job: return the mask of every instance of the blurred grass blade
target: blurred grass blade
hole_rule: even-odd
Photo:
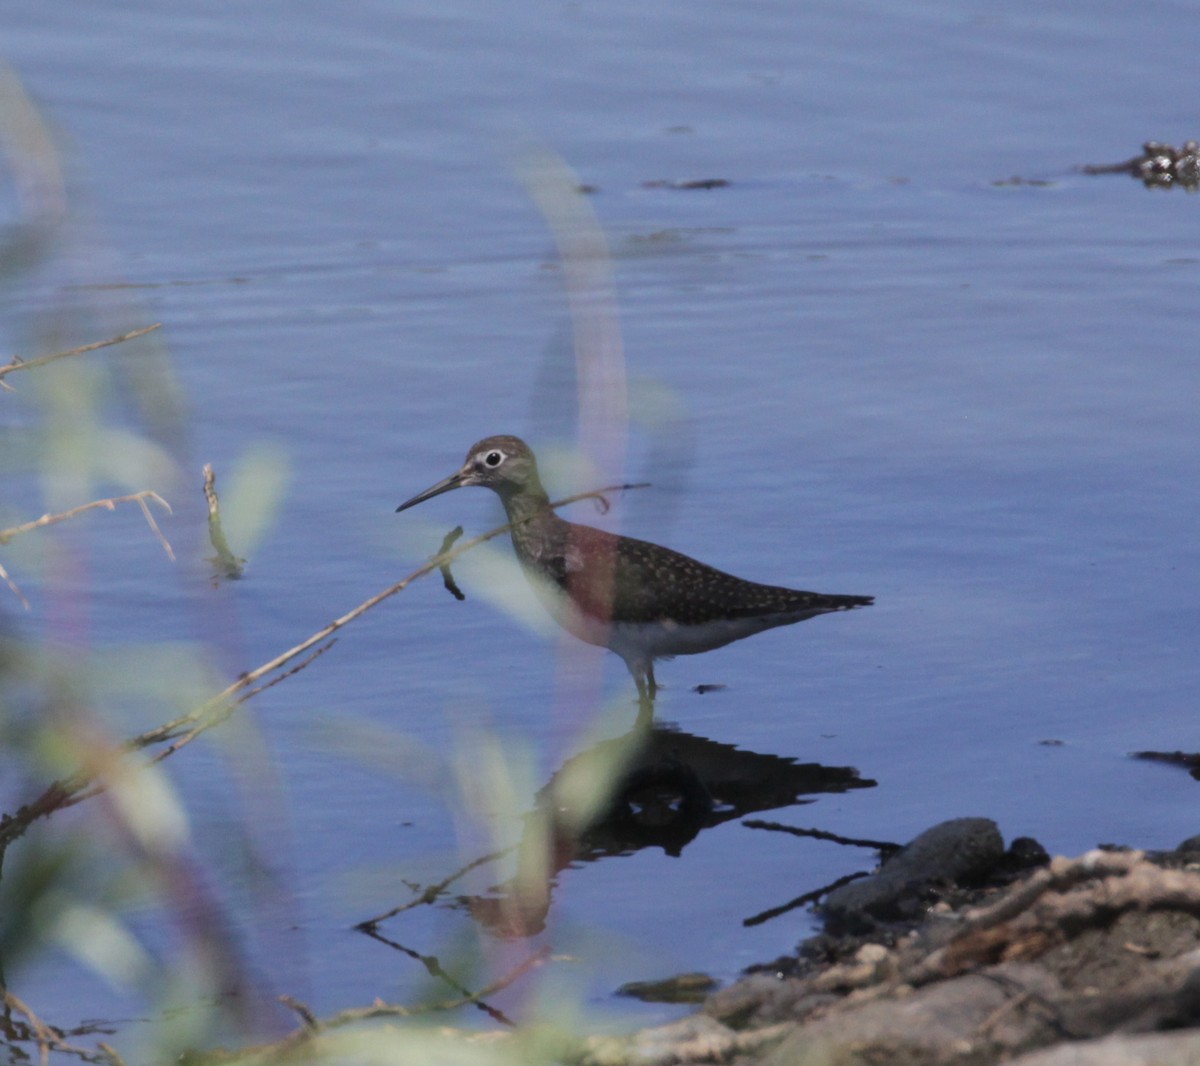
[[[277,518],[290,481],[290,467],[286,453],[281,447],[258,444],[241,457],[226,480],[222,495],[223,525],[229,548],[239,556],[250,558]]]
[[[49,130],[12,69],[0,63],[0,152],[10,173],[18,204],[20,221],[0,235],[0,275],[29,269],[45,254],[53,232],[66,216],[66,194],[59,153]]]

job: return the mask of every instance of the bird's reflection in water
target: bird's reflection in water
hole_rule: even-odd
[[[528,816],[517,854],[517,874],[484,895],[459,897],[475,919],[498,937],[530,936],[543,930],[559,872],[568,867],[657,846],[675,857],[704,830],[751,813],[811,802],[801,797],[875,786],[850,767],[830,767],[779,756],[739,750],[734,746],[679,731],[669,724],[657,723],[601,743],[569,759],[537,795],[536,807]]]

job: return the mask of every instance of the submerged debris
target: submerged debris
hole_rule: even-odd
[[[1128,173],[1142,180],[1146,187],[1166,188],[1178,184],[1193,192],[1200,186],[1200,142],[1189,140],[1179,148],[1161,142],[1151,141],[1144,142],[1142,154],[1120,163],[1099,165],[1086,165],[1080,169],[1087,174]]]
[[[459,601],[465,601],[466,597],[457,584],[453,576],[448,559],[440,565],[439,569],[443,579],[444,587]],[[436,556],[445,556],[464,532],[463,528],[460,524],[446,534]]]
[[[645,1002],[668,1003],[700,1003],[719,986],[719,982],[709,975],[701,972],[690,972],[663,979],[628,982],[617,989],[616,995],[637,999]]]
[[[1036,179],[1026,178],[1019,175],[1014,175],[1006,179],[999,179],[992,182],[993,185],[998,187],[1011,186],[1024,186],[1047,187],[1055,185],[1053,181],[1045,179]]]
[[[1177,751],[1172,752],[1150,751],[1141,751],[1133,753],[1134,758],[1142,760],[1160,762],[1181,767],[1188,770],[1192,777],[1200,780],[1200,753]]]
[[[730,180],[721,178],[707,178],[703,179],[674,180],[664,179],[647,180],[641,183],[644,189],[664,189],[681,191],[692,190],[710,190],[729,187],[731,184]]]
[[[244,575],[245,559],[235,556],[231,550],[224,534],[219,500],[215,485],[215,474],[212,464],[205,464],[203,468],[203,490],[207,502],[209,515],[208,521],[210,542],[216,554],[209,559],[215,569],[214,578],[240,579]]]

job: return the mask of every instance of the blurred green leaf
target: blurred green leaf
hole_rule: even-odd
[[[251,559],[261,541],[277,518],[291,480],[290,465],[285,450],[279,446],[263,444],[254,447],[239,459],[227,476],[218,471],[218,487],[225,533],[233,553]]]

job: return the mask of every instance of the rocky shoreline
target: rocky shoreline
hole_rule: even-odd
[[[621,1038],[591,1037],[572,1059],[588,1066],[676,1066],[717,1062],[753,1066],[888,1064],[919,1066],[1012,1062],[1027,1066],[1121,1066],[1200,1062],[1200,840],[1192,838],[1170,853],[1104,848],[1073,858],[1047,858],[1035,842],[1021,838],[1005,849],[996,824],[984,818],[964,818],[932,827],[883,864],[875,875],[831,892],[823,909],[827,929],[785,957],[712,994],[692,1017]]]

